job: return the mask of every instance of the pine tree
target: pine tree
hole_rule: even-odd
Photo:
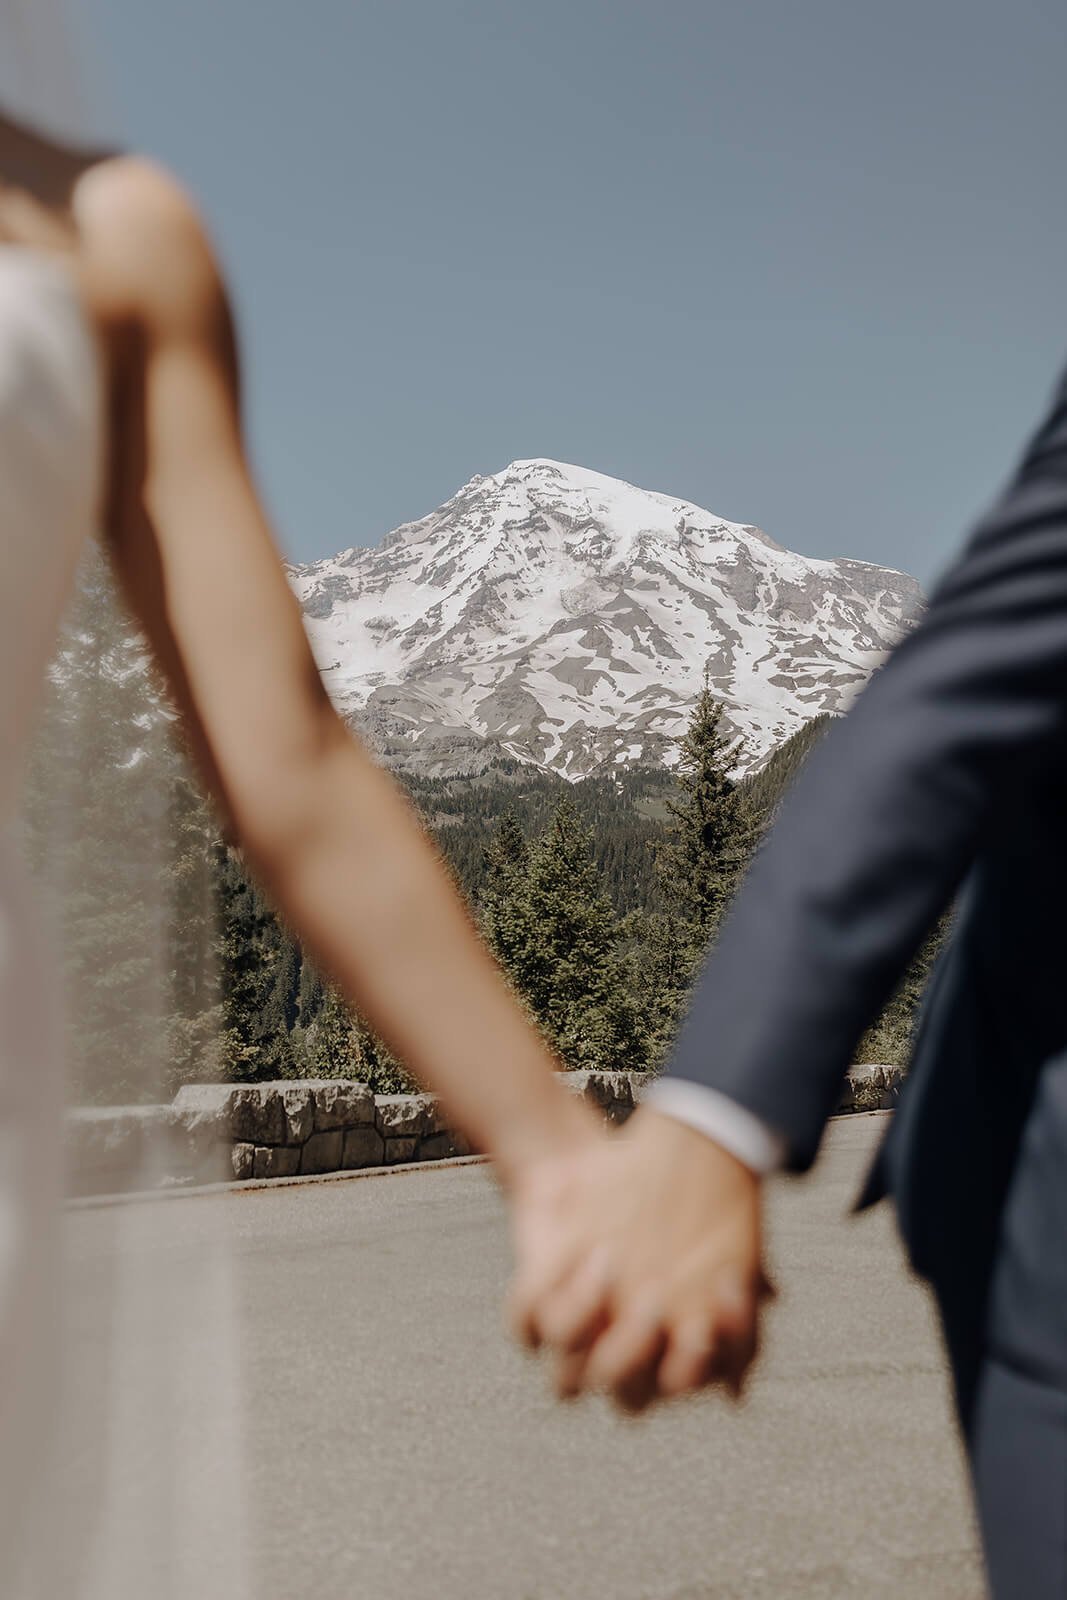
[[[692,927],[671,910],[636,912],[624,921],[623,928],[630,942],[630,960],[634,976],[634,990],[641,998],[648,1064],[653,1067],[661,1066],[668,1054],[684,1012],[700,962],[700,950],[694,940]]]
[[[356,1031],[349,1010],[337,989],[331,985],[325,991],[325,997],[316,1017],[305,1035],[306,1064],[309,1076],[319,1078],[360,1078],[358,1068],[360,1055]]]
[[[528,846],[514,810],[509,808],[502,816],[483,852],[483,883],[479,899],[480,922],[486,942],[504,969],[509,972],[517,959],[527,936],[525,920],[519,908],[520,893],[529,864]]]
[[[294,1075],[295,1063],[286,1021],[286,1007],[292,984],[286,957],[291,944],[263,893],[245,871],[239,852],[227,849],[220,865],[218,884],[221,914],[221,982],[227,1076],[238,1081],[270,1080]]]
[[[655,849],[657,891],[652,901],[625,920],[636,980],[643,1002],[648,1057],[652,1065],[660,1064],[669,1050],[688,1001],[696,974],[744,870],[754,837],[751,809],[731,773],[737,762],[739,740],[729,738],[722,730],[723,706],[712,695],[706,678],[679,750],[674,793],[665,803],[672,821],[667,835]]]
[[[487,930],[491,945],[521,998],[566,1066],[608,1069],[643,1066],[646,1058],[645,1035],[632,993],[631,976],[621,952],[618,922],[591,855],[589,831],[581,825],[572,802],[561,800],[546,831],[528,848],[512,818],[493,841]]]
[[[29,860],[55,894],[61,938],[68,1019],[68,1069],[71,1092],[78,1101],[103,1103],[162,1098],[165,1091],[168,956],[163,935],[171,891],[171,849],[166,826],[168,795],[179,766],[162,700],[146,669],[145,646],[118,601],[111,573],[95,551],[79,574],[70,613],[63,628],[43,722],[32,756],[24,809]]]
[[[836,720],[833,716],[824,713],[813,717],[774,750],[756,772],[750,774],[743,780],[742,789],[750,812],[760,833],[764,832],[773,822],[781,802],[809,757]]]
[[[667,802],[673,822],[666,842],[659,849],[657,861],[664,900],[671,913],[690,929],[693,946],[702,951],[713,936],[743,872],[752,841],[752,824],[743,793],[730,774],[738,759],[739,740],[730,738],[722,731],[723,705],[712,696],[706,678],[680,747],[676,779],[678,797]]]
[[[418,1092],[425,1088],[394,1054],[358,1013],[354,1018],[355,1058],[353,1076],[369,1085],[377,1094],[397,1094]]]
[[[298,1020],[300,1028],[306,1031],[314,1023],[326,1000],[326,986],[322,977],[315,965],[306,954],[302,954],[299,986],[297,1003],[298,1009]]]
[[[301,968],[301,957],[298,943],[286,927],[275,917],[276,941],[272,964],[271,983],[266,1009],[266,1021],[284,1035],[291,1034],[299,1019],[299,1003]]]
[[[165,1061],[166,1092],[169,1096],[184,1082],[217,1080],[225,1074],[220,1038],[224,1023],[220,982],[220,936],[216,890],[218,864],[224,851],[215,820],[187,761],[183,761],[172,783],[168,829],[171,846],[169,922],[163,931],[167,967],[168,1007]]]

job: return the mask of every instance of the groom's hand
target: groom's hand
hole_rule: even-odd
[[[515,1215],[518,1268],[509,1302],[514,1334],[529,1347],[549,1346],[556,1354],[557,1387],[563,1396],[601,1388],[629,1411],[721,1381],[736,1397],[757,1352],[760,1303],[771,1290],[762,1270],[761,1181],[743,1164],[703,1134],[663,1114],[642,1109],[619,1135],[601,1136],[557,1159],[546,1159],[517,1186]]]

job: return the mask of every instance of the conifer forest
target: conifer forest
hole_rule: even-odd
[[[185,1081],[356,1077],[385,1092],[415,1087],[403,1068],[304,955],[200,794],[138,637],[120,613],[100,562],[85,572],[53,675],[51,697],[28,778],[24,833],[30,863],[53,893],[67,979],[73,1099],[99,1104],[168,1097]],[[539,769],[501,761],[475,777],[401,780],[507,978],[565,1067],[656,1070],[664,1060],[702,962],[787,787],[831,721],[823,716],[806,725],[753,775],[735,782],[736,748],[722,727],[723,707],[700,684],[674,768],[626,770],[573,783]],[[862,1042],[857,1059],[899,1062],[906,1058],[914,1017],[943,929],[926,941],[900,988]]]

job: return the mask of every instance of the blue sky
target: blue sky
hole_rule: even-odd
[[[243,330],[253,452],[284,549],[297,560],[376,540],[395,524],[430,511],[469,477],[525,456],[552,455],[688,498],[814,555],[846,554],[904,567],[929,583],[1011,464],[1067,353],[1067,217],[1063,181],[1067,16],[1060,0],[896,0],[892,7],[845,0],[613,0],[170,0],[77,0],[89,18],[114,109],[128,139],[173,166],[200,197],[227,266]]]

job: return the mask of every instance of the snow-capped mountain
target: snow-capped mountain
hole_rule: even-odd
[[[745,744],[741,765],[752,766],[812,715],[842,710],[887,650],[917,617],[923,597],[912,577],[855,560],[816,560],[788,552],[755,527],[728,522],[692,504],[552,460],[528,460],[471,480],[438,510],[389,534],[382,543],[290,569],[318,662],[335,703],[391,764],[440,775],[479,771],[500,753],[574,777],[626,765],[670,763],[705,671]]]

